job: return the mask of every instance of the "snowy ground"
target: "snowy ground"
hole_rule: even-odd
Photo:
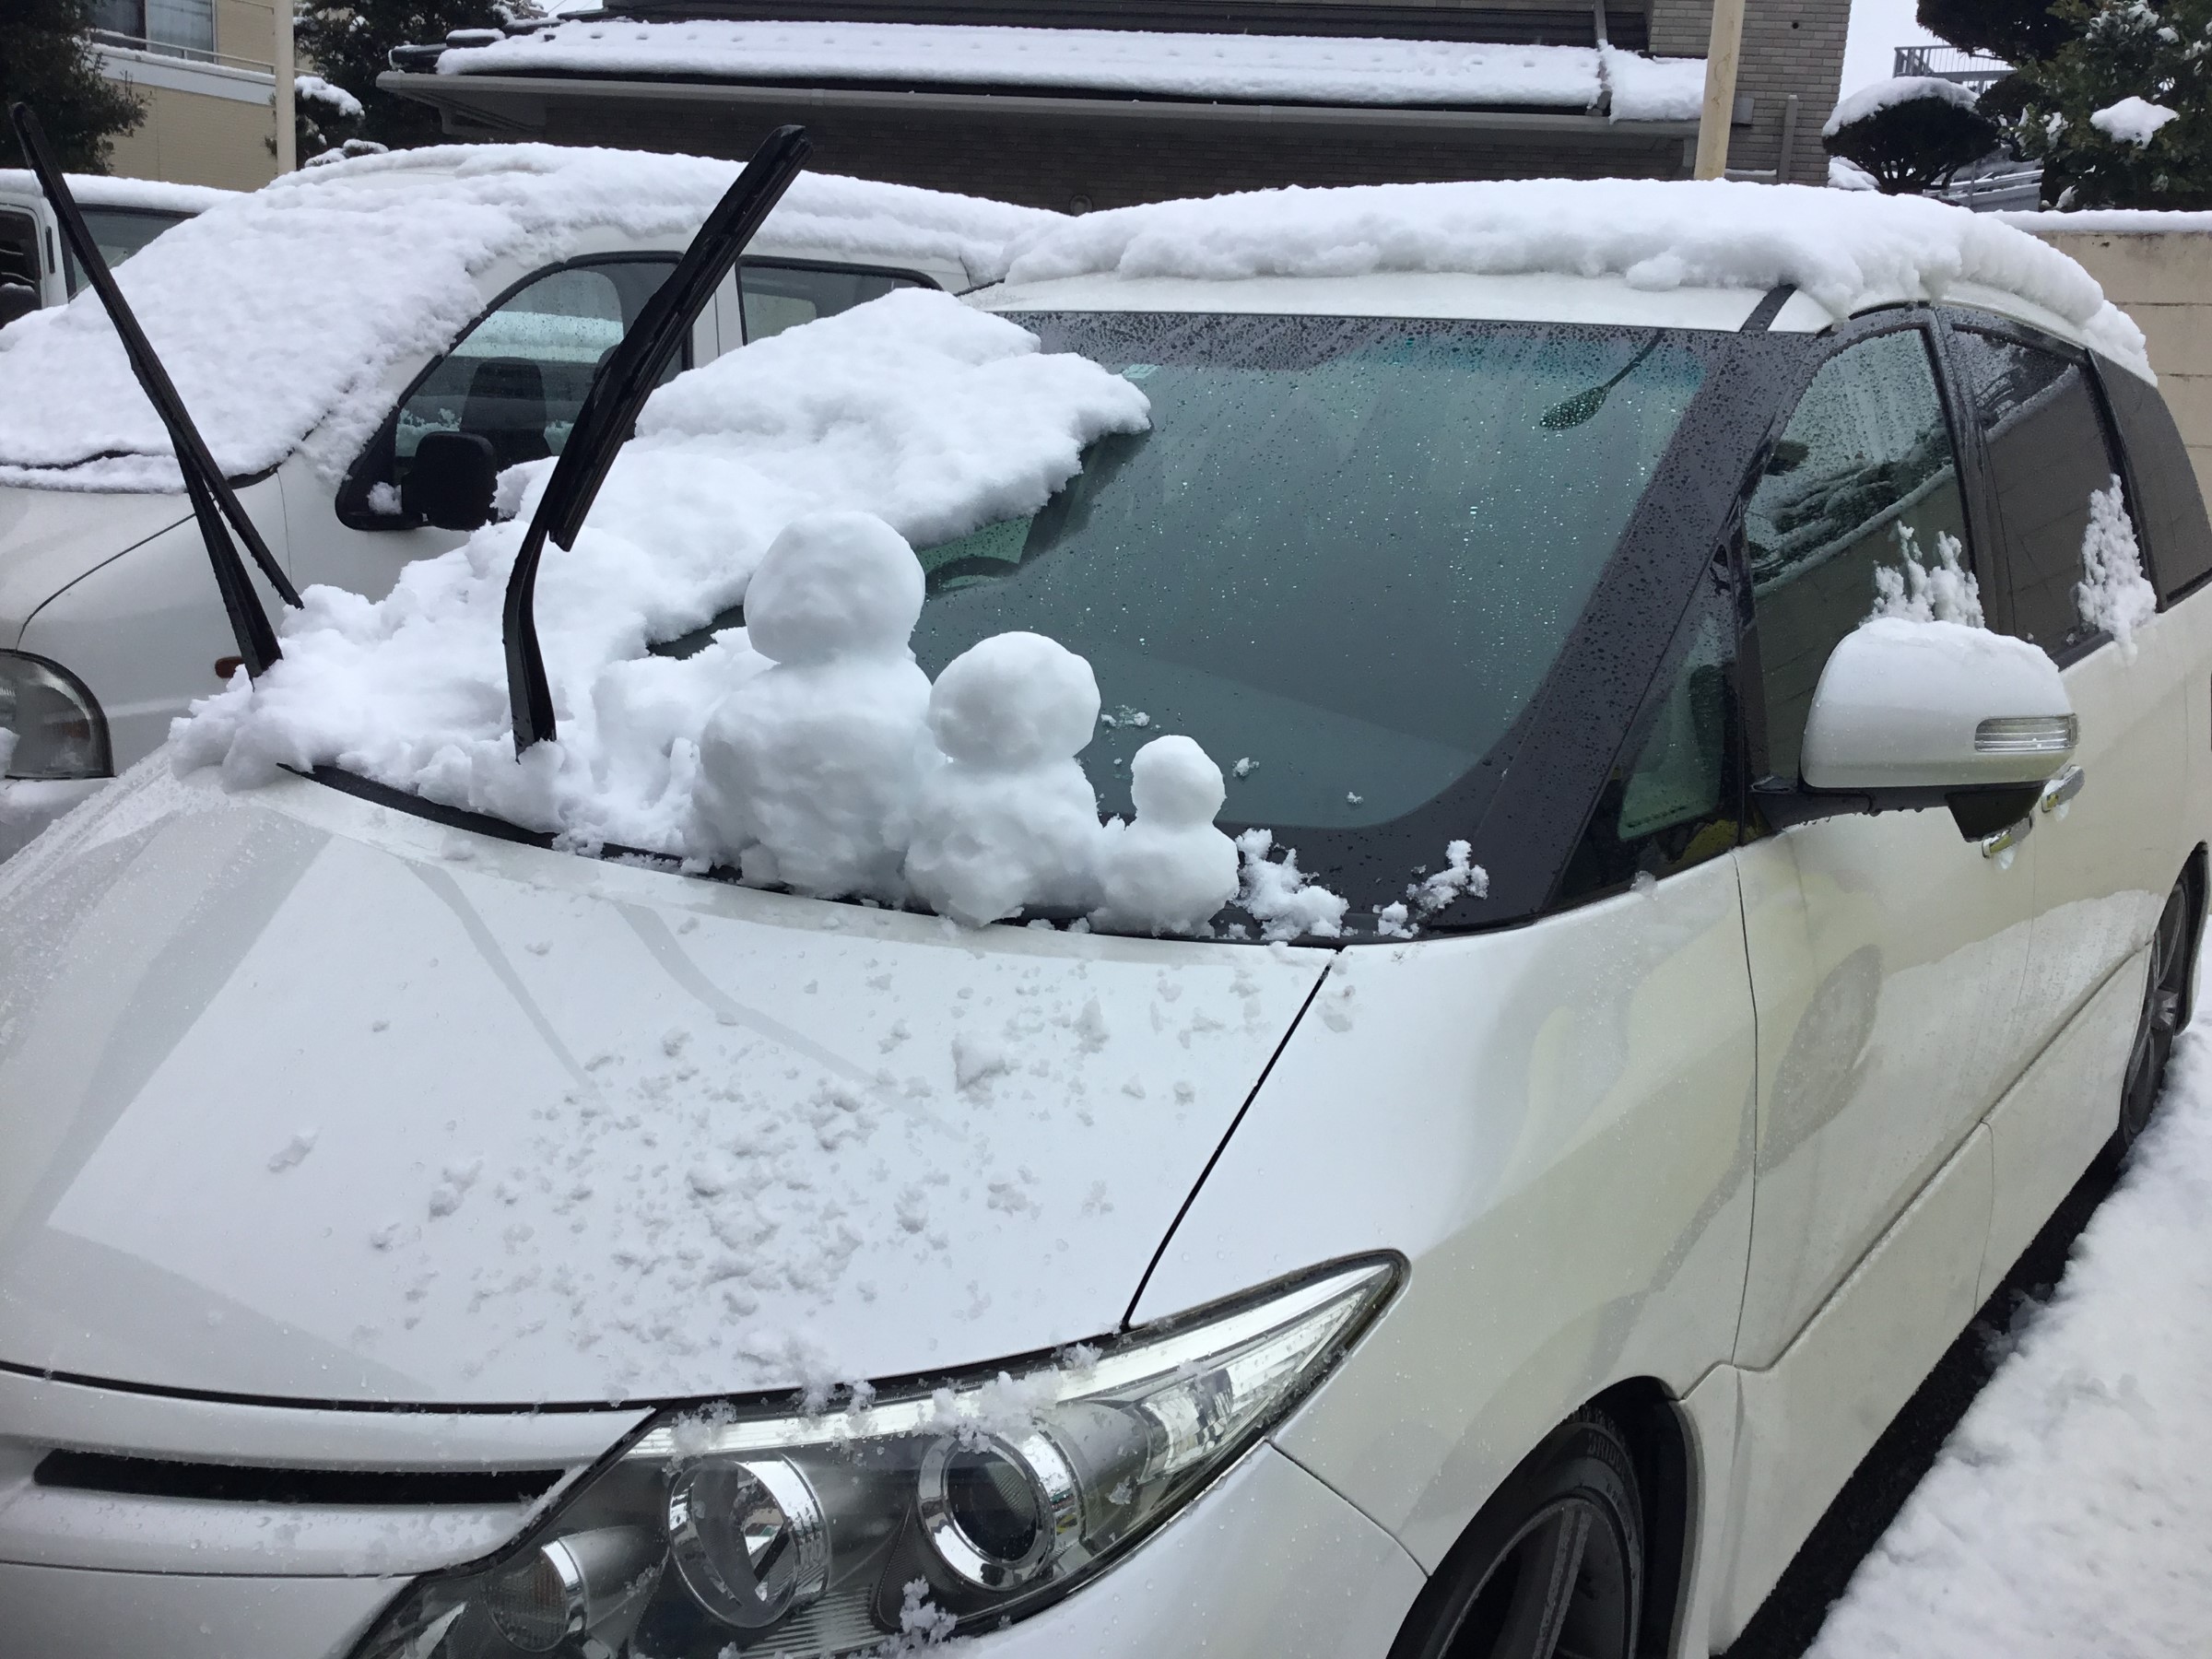
[[[2003,1340],[2009,1351],[1830,1614],[1806,1659],[1884,1659],[1891,1654],[1959,1659],[2183,1659],[2212,1644],[2212,987],[2199,964],[2199,1021],[2178,1042],[2162,1107],[2117,1186],[2090,1219],[2047,1307],[2025,1309]]]

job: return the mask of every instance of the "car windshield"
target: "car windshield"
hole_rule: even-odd
[[[930,593],[913,646],[932,677],[977,640],[1010,629],[1045,633],[1090,661],[1104,700],[1100,733],[1081,757],[1107,812],[1129,815],[1128,766],[1135,748],[1162,733],[1189,734],[1221,765],[1229,783],[1224,827],[1265,826],[1359,908],[1389,900],[1413,872],[1391,853],[1469,834],[1483,765],[1527,707],[1585,603],[1704,374],[1716,335],[1544,324],[1116,313],[1019,315],[1050,351],[1077,351],[1139,382],[1152,404],[1149,432],[1093,445],[1081,474],[1034,518],[1002,522],[921,553]]]

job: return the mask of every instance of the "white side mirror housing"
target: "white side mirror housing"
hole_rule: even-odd
[[[1964,624],[1882,618],[1865,624],[1838,642],[1823,670],[1807,719],[1802,752],[1803,781],[1816,790],[1954,790],[2042,784],[2065,765],[2077,741],[2079,729],[2059,671],[2041,649],[2027,641]]]

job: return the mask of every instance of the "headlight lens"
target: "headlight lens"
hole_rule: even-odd
[[[25,653],[0,650],[0,777],[30,780],[55,780],[109,776],[112,770],[108,731],[97,702],[80,681],[57,665]]]
[[[874,1649],[906,1630],[942,1634],[1036,1611],[1126,1550],[1236,1460],[1317,1381],[1363,1327],[1396,1282],[1395,1264],[1371,1261],[1325,1269],[1248,1300],[1069,1353],[1018,1376],[1003,1372],[867,1397],[823,1415],[727,1406],[665,1412],[520,1545],[487,1568],[420,1582],[371,1634],[356,1659],[501,1659],[550,1653],[579,1659],[820,1659]]]

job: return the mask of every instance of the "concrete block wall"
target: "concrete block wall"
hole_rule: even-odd
[[[1825,184],[1827,159],[1819,135],[1837,100],[1849,14],[1849,0],[1747,0],[1736,91],[1752,99],[1752,122],[1732,132],[1729,159],[1730,170],[1771,178],[1778,171],[1787,100],[1794,93],[1800,102],[1786,182]],[[1710,41],[1712,0],[1654,0],[1650,24],[1653,53],[1667,56],[1704,56]]]
[[[2107,298],[2128,313],[2145,332],[2151,365],[2195,465],[2199,482],[2212,500],[2212,231],[2184,230],[2112,233],[2045,230],[2038,225],[2034,233],[2084,265],[2103,288]]]

